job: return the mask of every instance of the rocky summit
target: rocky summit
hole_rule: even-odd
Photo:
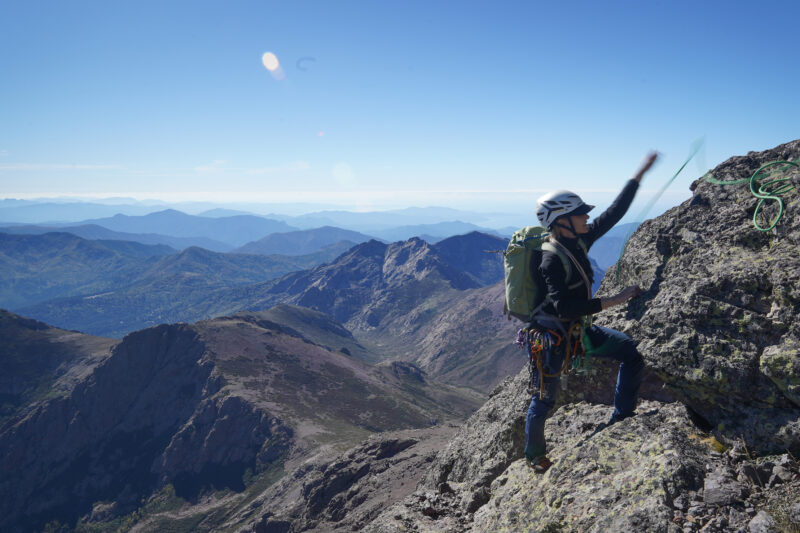
[[[782,197],[785,207],[782,217],[774,229],[763,233],[754,227],[753,217],[760,200],[750,193],[749,184],[717,185],[703,177],[692,184],[693,198],[655,219],[644,222],[631,239],[620,266],[619,281],[613,269],[605,278],[601,289],[605,294],[636,283],[647,292],[628,306],[612,310],[597,318],[605,325],[630,333],[638,342],[648,367],[664,380],[671,393],[713,428],[718,438],[727,443],[743,440],[752,450],[765,453],[800,452],[800,259],[800,197],[796,188]],[[745,180],[764,164],[774,161],[800,161],[800,140],[767,151],[729,159],[708,174],[719,181]],[[760,181],[788,178],[796,187],[800,184],[798,167],[770,166],[774,173]],[[778,201],[768,199],[759,213],[758,223],[764,228],[778,215]]]

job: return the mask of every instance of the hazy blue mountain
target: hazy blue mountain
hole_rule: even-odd
[[[13,310],[36,309],[31,316],[38,316],[38,311],[73,329],[86,329],[80,313],[69,317],[74,309],[93,309],[106,316],[109,335],[129,331],[130,315],[135,329],[168,320],[159,316],[165,305],[190,308],[196,300],[204,298],[204,291],[222,290],[238,285],[265,281],[296,271],[305,270],[335,259],[355,244],[343,241],[333,244],[314,253],[295,256],[278,255],[223,254],[192,246],[180,253],[164,245],[147,245],[131,241],[87,240],[68,233],[50,233],[38,235],[15,235],[0,233],[0,306]],[[124,320],[115,324],[118,314],[110,309],[123,309]],[[182,315],[168,315],[176,320],[182,319]],[[61,308],[64,301],[72,302]]]
[[[195,247],[163,256],[164,247],[158,247],[159,255],[140,257],[113,252],[115,248],[123,250],[127,247],[150,249],[138,243],[107,241],[89,241],[67,234],[48,234],[40,236],[6,236],[6,241],[0,241],[4,253],[0,255],[0,305],[27,316],[39,317],[67,328],[110,336],[121,336],[131,331],[161,323],[202,319],[242,308],[236,306],[222,310],[216,303],[216,294],[226,294],[234,287],[262,282],[294,272],[309,269],[340,256],[349,246],[346,242],[337,243],[317,252],[300,256],[233,254],[223,254]]]
[[[310,269],[321,264],[331,262],[358,244],[351,241],[344,241],[340,241],[324,247],[315,252],[299,255],[272,254],[264,256],[267,259],[287,266],[292,265],[295,267],[286,270],[286,272]]]
[[[373,239],[373,237],[349,230],[328,226],[307,230],[301,230],[283,233],[273,233],[261,239],[247,244],[234,250],[235,253],[244,253],[264,255],[276,254],[291,255],[299,255],[317,252],[325,247],[344,241],[352,243],[350,246]]]
[[[249,215],[256,215],[250,212],[233,209],[221,208],[214,208],[198,213],[197,212],[197,216],[216,218],[232,216]]]
[[[177,237],[155,234],[138,234],[115,231],[96,224],[73,225],[60,226],[20,225],[0,227],[0,232],[12,234],[42,234],[52,232],[63,232],[70,233],[85,239],[94,240],[100,239],[122,241],[135,241],[143,244],[160,245],[165,245],[171,248],[172,252],[194,246],[200,247],[219,252],[226,252],[233,249],[232,245],[202,237]]]
[[[77,222],[92,218],[107,217],[121,213],[140,216],[162,209],[151,205],[138,205],[134,203],[127,203],[105,204],[89,202],[56,202],[52,201],[42,202],[18,200],[1,200],[0,205],[0,223],[17,223],[32,224]]]
[[[434,298],[438,292],[485,286],[485,280],[474,274],[459,260],[453,265],[439,255],[438,249],[418,239],[388,245],[374,240],[359,244],[329,263],[297,272],[286,271],[287,263],[276,263],[271,256],[220,254],[194,248],[163,258],[142,274],[111,290],[49,301],[14,311],[58,326],[106,336],[120,336],[130,331],[160,323],[193,321],[243,310],[262,310],[282,302],[311,307],[326,313],[343,322],[353,320],[355,324],[377,324],[385,319],[400,318],[421,299]],[[454,258],[469,252],[459,251],[457,240],[439,247]],[[484,250],[486,236],[475,235],[460,238],[472,242],[476,249]],[[283,258],[286,262],[303,256]]]
[[[285,232],[297,229],[283,222],[252,215],[241,215],[215,218],[190,215],[174,210],[169,209],[142,216],[116,215],[109,218],[90,220],[83,222],[89,224],[96,224],[112,230],[133,233],[154,233],[179,237],[204,237],[237,246],[241,246],[275,232]]]
[[[140,275],[171,250],[163,245],[155,246],[123,241],[86,240],[67,233],[49,233],[42,235],[12,235],[0,232],[0,306],[12,309],[68,295],[99,293],[117,288]]]
[[[595,294],[599,288],[606,270],[600,267],[596,260],[590,256],[589,259],[592,267],[593,273],[592,294]]]
[[[395,242],[425,235],[430,239],[432,237],[441,239],[456,235],[461,235],[472,232],[479,232],[486,233],[494,231],[481,228],[473,224],[457,221],[450,221],[446,222],[439,222],[431,224],[421,224],[402,226],[385,229],[377,229],[371,233],[375,236],[390,242]]]
[[[305,228],[310,228],[329,225],[358,231],[385,238],[376,234],[376,230],[387,230],[395,227],[434,224],[456,220],[470,220],[476,222],[486,219],[486,215],[473,212],[441,207],[434,207],[418,208],[413,207],[405,209],[365,212],[357,212],[333,210],[320,211],[298,216],[284,218],[287,222],[293,225]],[[480,228],[474,225],[468,228],[463,228],[455,233],[433,233],[445,236],[471,231]],[[420,233],[411,233],[399,236],[394,240],[409,238]]]
[[[509,240],[475,231],[467,234],[447,238],[433,245],[433,249],[447,262],[471,276],[482,286],[494,284],[504,278],[503,255],[494,251],[506,249]]]

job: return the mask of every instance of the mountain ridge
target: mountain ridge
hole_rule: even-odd
[[[0,464],[6,474],[0,482],[0,524],[6,532],[42,526],[55,517],[73,525],[79,516],[90,512],[94,504],[112,495],[118,516],[136,509],[141,498],[171,485],[180,499],[193,500],[204,490],[244,490],[246,473],[269,476],[282,465],[294,464],[311,454],[327,453],[356,443],[371,432],[429,426],[442,419],[459,419],[475,408],[481,396],[434,382],[409,364],[370,366],[334,347],[325,347],[309,340],[304,333],[268,320],[268,315],[241,314],[192,324],[162,325],[132,333],[108,347],[110,352],[82,374],[68,394],[34,402],[27,411],[18,411],[0,428]],[[341,337],[341,345],[353,342],[347,331],[319,315],[332,339]],[[15,317],[15,321],[48,330],[46,325]],[[369,409],[359,403],[365,393],[371,397]]]
[[[282,233],[272,233],[258,240],[250,242],[233,250],[233,253],[244,253],[264,255],[278,254],[287,255],[299,255],[317,252],[322,248],[336,244],[343,241],[352,242],[351,247],[374,238],[364,234],[331,226],[324,226],[308,230],[299,230]]]

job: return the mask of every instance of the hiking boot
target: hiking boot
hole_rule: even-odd
[[[529,467],[534,470],[534,472],[541,474],[545,473],[552,465],[552,462],[545,456],[539,456],[539,457],[532,459],[526,457],[526,461]]]
[[[612,415],[606,425],[606,427],[612,425],[617,422],[619,422],[627,418],[629,418],[635,416],[635,412],[633,412],[626,415],[624,415],[612,414]]]

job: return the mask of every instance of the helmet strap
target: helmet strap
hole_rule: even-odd
[[[573,224],[571,216],[566,216],[564,217],[559,217],[553,224],[554,226],[558,226],[564,229],[569,230],[573,234],[573,238],[577,237],[578,235]],[[561,223],[562,218],[567,218],[568,225]]]

